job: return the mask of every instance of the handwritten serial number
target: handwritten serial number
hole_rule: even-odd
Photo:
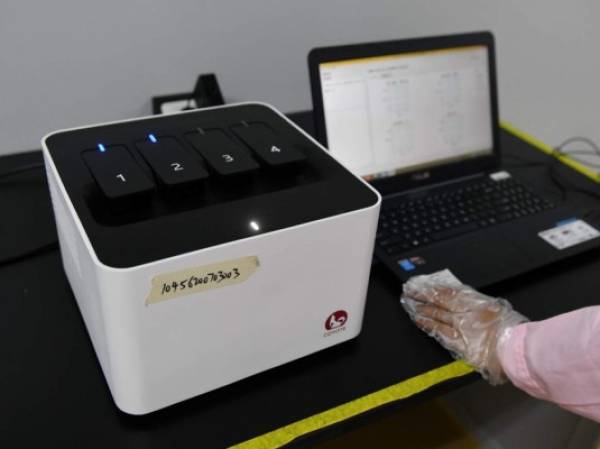
[[[193,275],[187,278],[178,281],[174,281],[167,283],[163,283],[161,291],[161,295],[167,294],[181,290],[191,289],[199,285],[214,284],[218,284],[226,280],[238,278],[241,274],[238,268],[236,267],[229,271],[218,270],[220,271],[206,273],[198,276]]]

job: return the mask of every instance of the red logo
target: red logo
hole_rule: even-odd
[[[342,310],[338,310],[333,313],[327,318],[325,322],[325,326],[326,330],[333,330],[341,327],[345,325],[347,321],[348,315],[346,311]]]

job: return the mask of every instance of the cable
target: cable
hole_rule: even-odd
[[[588,160],[583,160],[580,158],[571,157],[574,156],[598,156],[600,159],[600,154],[598,154],[594,151],[578,150],[567,151],[562,151],[560,152],[556,151],[557,154],[561,156],[568,156],[577,161],[591,168],[600,169],[600,162],[592,162]]]
[[[0,173],[0,181],[5,178],[20,174],[26,172],[39,169],[44,168],[44,163],[33,163],[35,164],[30,164],[19,166],[15,168],[9,170],[3,173]]]
[[[58,249],[58,242],[55,240],[36,248],[31,249],[23,253],[12,256],[5,259],[0,259],[0,267],[8,265],[32,257]],[[44,168],[44,163],[34,163],[32,164],[28,164],[16,167],[0,174],[0,182],[7,178],[23,173]]]
[[[561,143],[555,147],[555,150],[559,152],[566,146],[574,142],[582,142],[587,144],[592,148],[594,152],[600,156],[600,147],[592,140],[586,137],[582,136],[574,136],[565,140]]]
[[[542,166],[547,169],[549,178],[553,185],[559,190],[561,197],[561,201],[565,201],[568,193],[580,193],[591,197],[600,200],[600,191],[591,190],[575,186],[572,182],[561,177],[557,169],[560,164],[560,160],[556,158],[547,162],[536,162],[520,156],[510,154],[503,157],[521,161],[521,163],[513,165],[524,167],[537,167]],[[554,156],[559,155],[587,154],[596,155],[600,158],[600,147],[591,140],[585,137],[577,136],[566,139],[554,148]],[[589,150],[577,150],[568,152],[564,151],[564,147],[574,142],[583,142],[589,145],[593,149]],[[600,216],[600,209],[593,209],[585,212],[584,217],[594,219]],[[582,162],[590,166],[596,166],[587,162]],[[600,167],[600,163],[596,167]]]
[[[574,136],[565,140],[554,148],[554,152],[558,155],[577,156],[596,156],[600,159],[600,147],[592,140],[583,136]],[[565,147],[575,142],[587,144],[592,149],[582,150],[575,149],[577,150],[566,151]],[[590,167],[600,169],[600,162],[591,162],[586,160],[582,160],[578,158],[572,158]]]
[[[23,253],[0,260],[0,267],[15,263],[38,255],[57,250],[58,248],[58,241],[54,241],[41,246],[27,251]]]
[[[559,155],[596,155],[600,160],[600,148],[592,139],[582,136],[575,136],[568,138],[554,148],[555,153]],[[600,200],[600,191],[596,191],[580,188],[575,186],[569,182],[571,184],[568,188],[570,191],[585,194]],[[566,146],[575,142],[586,143],[592,149],[584,150],[578,150],[564,151]],[[577,159],[580,162],[594,168],[600,168],[600,163],[594,163]],[[558,173],[553,173],[556,178]]]
[[[532,161],[526,158],[520,157],[516,155],[507,154],[502,157],[510,159],[515,159],[522,162],[516,164],[512,164],[508,166],[523,167],[544,167],[551,182],[557,189],[559,191],[562,203],[566,200],[568,189],[562,182],[556,172],[556,165],[559,161],[556,159],[550,161],[538,162]]]

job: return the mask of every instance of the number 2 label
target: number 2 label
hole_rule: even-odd
[[[177,162],[173,162],[175,163],[171,163],[171,166],[175,172],[184,170],[183,166],[179,163]]]

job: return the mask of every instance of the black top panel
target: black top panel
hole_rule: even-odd
[[[259,104],[241,104],[65,131],[50,135],[45,142],[63,183],[101,263],[118,268],[130,267],[371,206],[377,202],[377,196],[329,155],[314,144],[284,118],[267,106]]]

